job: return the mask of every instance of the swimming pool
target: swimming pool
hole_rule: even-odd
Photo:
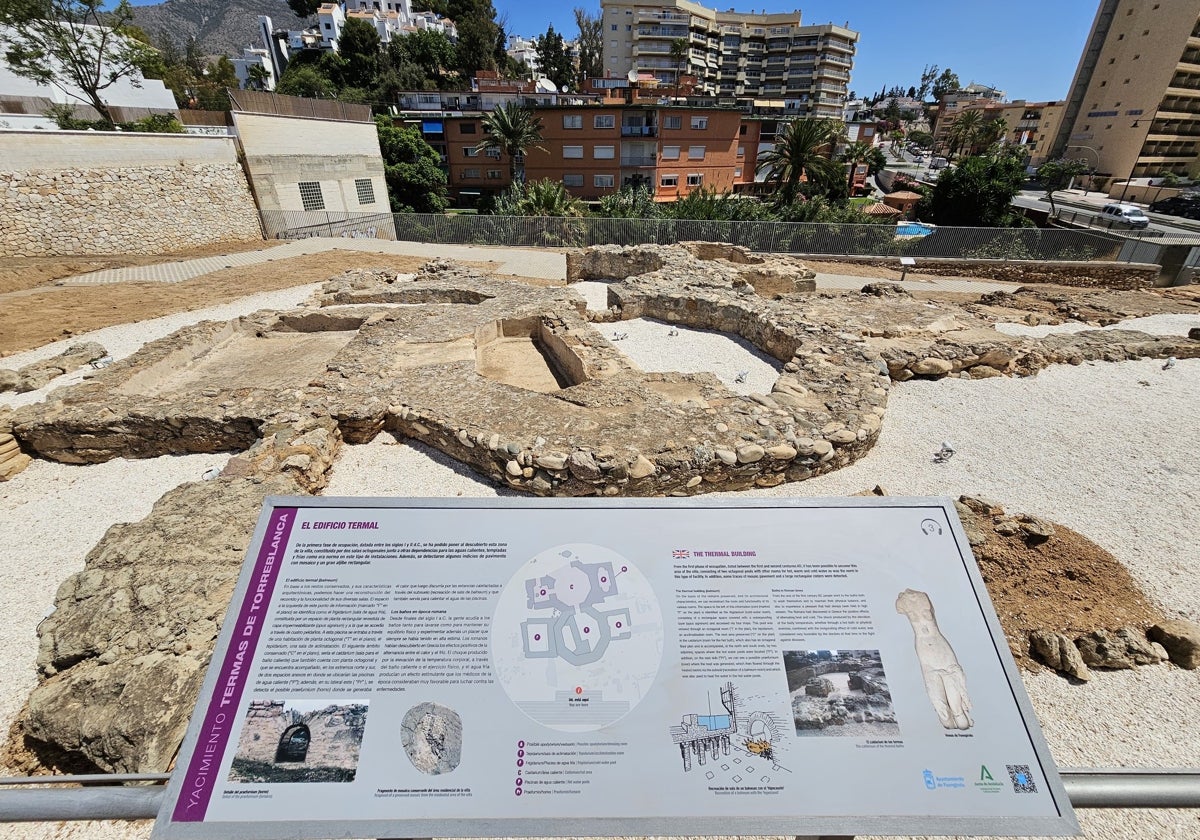
[[[901,236],[926,236],[933,232],[933,226],[924,224],[917,222],[907,222],[902,224],[898,224],[896,230],[896,235]]]

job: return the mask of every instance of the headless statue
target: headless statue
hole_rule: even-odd
[[[971,704],[967,693],[964,673],[951,646],[938,628],[932,604],[927,593],[906,588],[896,599],[896,611],[908,617],[914,633],[916,654],[921,667],[927,694],[939,717],[944,728],[963,730],[971,728],[973,724],[970,714]]]

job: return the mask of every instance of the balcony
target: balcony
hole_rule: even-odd
[[[853,63],[852,60],[839,55],[829,54],[822,54],[819,56],[821,61],[844,66],[847,67],[852,67]]]
[[[639,26],[638,30],[638,35],[642,37],[661,37],[674,39],[687,36],[688,32],[687,28],[683,26],[673,27],[675,26]]]
[[[657,126],[653,125],[621,125],[621,137],[652,137],[657,136]]]
[[[638,10],[637,17],[638,21],[647,20],[677,22],[685,24],[690,20],[690,16],[686,14],[646,10]]]
[[[623,167],[637,168],[644,167],[653,167],[657,164],[655,155],[622,155],[620,159],[620,165]]]

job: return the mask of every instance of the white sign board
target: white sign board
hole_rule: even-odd
[[[159,838],[385,836],[897,834],[1074,834],[1078,829],[953,508],[946,500],[888,498],[751,502],[684,500],[463,501],[272,498],[261,518],[154,835]]]

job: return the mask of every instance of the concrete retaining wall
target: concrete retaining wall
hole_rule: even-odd
[[[26,132],[0,132],[0,219],[5,220],[5,236],[0,239],[0,256],[48,256],[98,254],[154,254],[214,243],[262,239],[257,212],[231,138],[119,133],[30,131]]]

